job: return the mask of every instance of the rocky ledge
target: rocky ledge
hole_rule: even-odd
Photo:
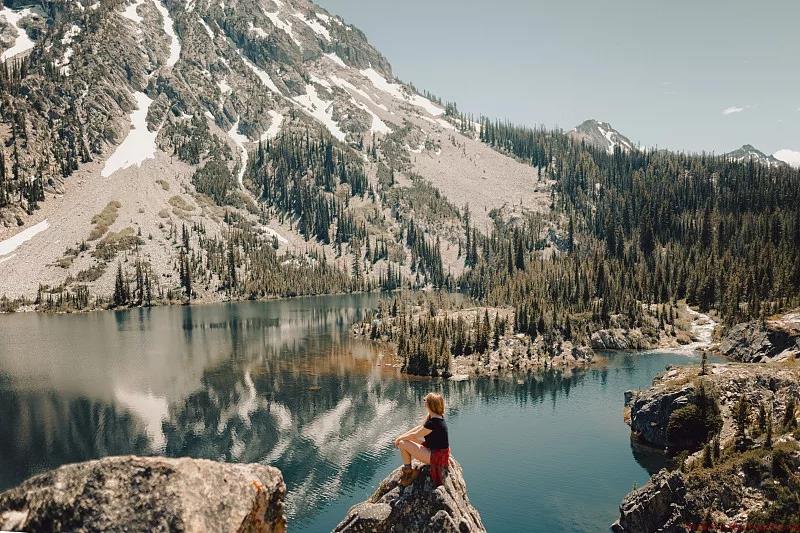
[[[738,324],[729,328],[715,348],[715,352],[732,359],[743,362],[754,363],[772,361],[784,361],[800,358],[800,311],[794,311],[762,321],[756,321]]]
[[[41,531],[145,531],[283,533],[286,527],[283,504],[286,489],[281,472],[276,468],[255,464],[227,464],[207,460],[120,456],[64,466],[31,478],[19,486],[0,494],[0,530]]]
[[[701,413],[710,418],[696,421],[701,424],[718,414],[720,427],[711,429],[719,431],[722,441],[732,438],[734,431],[733,421],[735,408],[740,398],[744,396],[754,412],[761,406],[772,413],[775,420],[783,416],[790,398],[800,399],[800,368],[784,364],[757,365],[737,364],[718,364],[709,366],[707,375],[701,376],[698,367],[685,367],[669,369],[655,378],[651,387],[641,391],[630,391],[626,393],[626,406],[630,409],[629,422],[633,435],[648,444],[659,448],[692,449],[701,444],[705,436],[692,432],[682,431],[681,423],[693,424],[692,415]],[[698,404],[701,393],[709,399],[706,406]],[[697,437],[697,441],[692,441],[691,436]]]
[[[119,456],[69,465],[32,477],[16,488],[0,493],[0,531],[71,531],[79,532],[112,531],[278,533],[286,532],[284,508],[286,487],[279,469],[258,464],[232,464],[188,458],[176,459],[153,457]],[[399,486],[400,468],[394,471],[368,500],[353,507],[335,532],[427,532],[478,533],[486,532],[478,512],[470,503],[460,464],[451,459],[445,482],[437,488],[433,487],[428,466],[419,467],[419,476],[409,487]]]
[[[419,475],[410,486],[404,487],[399,484],[401,469],[397,469],[382,482],[374,494],[367,500],[352,507],[347,516],[335,529],[335,533],[359,533],[363,532],[380,533],[408,532],[431,533],[474,533],[486,531],[477,510],[470,504],[465,483],[460,465],[451,457],[447,476],[442,485],[436,488],[433,487],[428,466],[420,467]]]
[[[611,528],[616,532],[644,533],[657,532],[673,533],[695,531],[767,531],[800,522],[797,510],[797,499],[800,492],[800,434],[797,417],[800,400],[800,368],[792,363],[754,364],[713,365],[703,377],[697,368],[672,369],[657,377],[649,390],[625,393],[633,436],[652,445],[673,450],[688,449],[689,454],[675,457],[675,470],[661,470],[647,484],[627,495],[621,504],[619,518]]]

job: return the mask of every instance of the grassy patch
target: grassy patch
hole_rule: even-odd
[[[170,198],[168,202],[172,206],[183,211],[191,211],[195,209],[195,206],[186,201],[183,197],[176,195]]]
[[[164,191],[169,191],[170,187],[169,183],[162,179],[158,179],[157,178],[156,183],[160,185]]]
[[[107,232],[109,228],[116,220],[118,216],[118,211],[122,205],[119,201],[114,200],[109,202],[101,212],[93,216],[91,222],[94,226],[90,233],[88,240],[96,240],[103,236]]]
[[[85,270],[80,271],[76,274],[75,279],[78,282],[83,282],[83,283],[96,281],[98,279],[102,276],[106,269],[106,264],[101,262],[96,264]]]
[[[97,258],[106,261],[113,259],[119,252],[130,250],[144,242],[136,235],[136,231],[131,227],[127,227],[117,232],[111,232],[98,243],[95,250],[92,255]]]

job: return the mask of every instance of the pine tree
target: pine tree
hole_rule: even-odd
[[[127,302],[125,287],[125,277],[123,272],[121,263],[119,261],[115,281],[115,286],[113,296],[113,303],[115,307],[119,307],[125,305]]]

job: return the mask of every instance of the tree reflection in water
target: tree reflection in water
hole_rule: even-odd
[[[332,297],[261,303],[157,309],[95,314],[91,318],[71,317],[66,327],[57,316],[33,321],[38,328],[29,336],[43,355],[24,364],[11,364],[14,353],[0,352],[0,363],[12,370],[0,383],[0,423],[6,436],[0,444],[0,487],[8,487],[35,473],[65,463],[127,453],[199,457],[219,460],[273,464],[282,470],[290,490],[288,505],[291,516],[305,521],[332,500],[370,482],[376,471],[393,458],[392,438],[421,417],[421,399],[431,388],[443,391],[447,397],[450,418],[472,405],[510,403],[521,406],[554,405],[590,377],[603,383],[607,369],[547,371],[525,377],[485,378],[462,382],[434,381],[402,377],[396,367],[383,364],[379,347],[350,337],[348,328],[375,297]],[[41,371],[46,359],[58,361],[89,379],[73,381],[61,373]]]

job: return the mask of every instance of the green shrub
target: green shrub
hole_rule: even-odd
[[[697,449],[720,431],[722,427],[722,419],[717,401],[701,384],[691,399],[691,403],[672,412],[667,425],[667,443],[670,449],[675,450]]]

